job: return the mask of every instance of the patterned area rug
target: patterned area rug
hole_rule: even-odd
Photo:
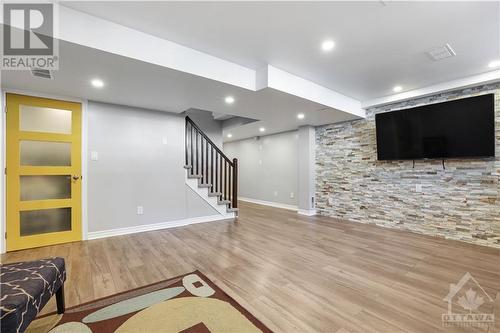
[[[132,333],[145,332],[200,333],[215,332],[234,333],[272,332],[268,328],[218,287],[199,271],[195,272],[147,286],[114,295],[67,309],[63,315],[51,314],[42,317],[31,323],[26,332],[33,333],[87,333],[94,332],[105,333],[112,332],[121,333],[128,332]]]

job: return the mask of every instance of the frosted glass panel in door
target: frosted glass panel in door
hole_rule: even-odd
[[[64,134],[71,134],[72,122],[72,111],[57,109],[26,105],[19,105],[19,122],[21,131],[25,131],[42,132]]]
[[[20,176],[20,201],[56,199],[64,199],[71,198],[71,175],[48,175],[50,176],[41,175],[39,176]]]
[[[30,141],[20,141],[20,161],[22,166],[71,166],[71,143],[63,142]]]
[[[27,236],[53,232],[67,231],[71,230],[71,208],[44,209],[40,210],[24,211],[20,211],[20,232],[21,236]]]

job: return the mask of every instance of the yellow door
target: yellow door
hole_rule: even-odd
[[[81,104],[77,103],[7,93],[7,181],[6,185],[7,229],[7,250],[10,251],[81,240]]]

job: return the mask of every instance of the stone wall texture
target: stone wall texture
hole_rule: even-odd
[[[319,214],[362,223],[370,223],[386,227],[400,229],[433,236],[500,248],[500,83],[496,83],[368,109],[366,119],[328,125],[316,128],[316,207]],[[428,103],[478,95],[488,92],[495,92],[495,123],[496,157],[492,159],[446,159],[444,171],[441,160],[417,160],[413,169],[413,161],[377,161],[375,123],[375,113],[406,108]],[[422,192],[416,192],[416,184],[422,184]]]

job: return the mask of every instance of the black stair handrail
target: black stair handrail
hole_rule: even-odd
[[[186,115],[185,130],[185,163],[190,169],[190,174],[200,178],[202,184],[208,186],[211,193],[221,193],[218,197],[220,201],[229,201],[229,208],[237,208],[237,195],[238,189],[237,185],[238,175],[238,162],[236,158],[231,161],[195,123]]]
[[[200,135],[202,135],[205,139],[228,163],[232,166],[232,162],[217,146],[193,121],[188,117],[190,116],[186,116],[186,122],[188,123],[196,129]]]

